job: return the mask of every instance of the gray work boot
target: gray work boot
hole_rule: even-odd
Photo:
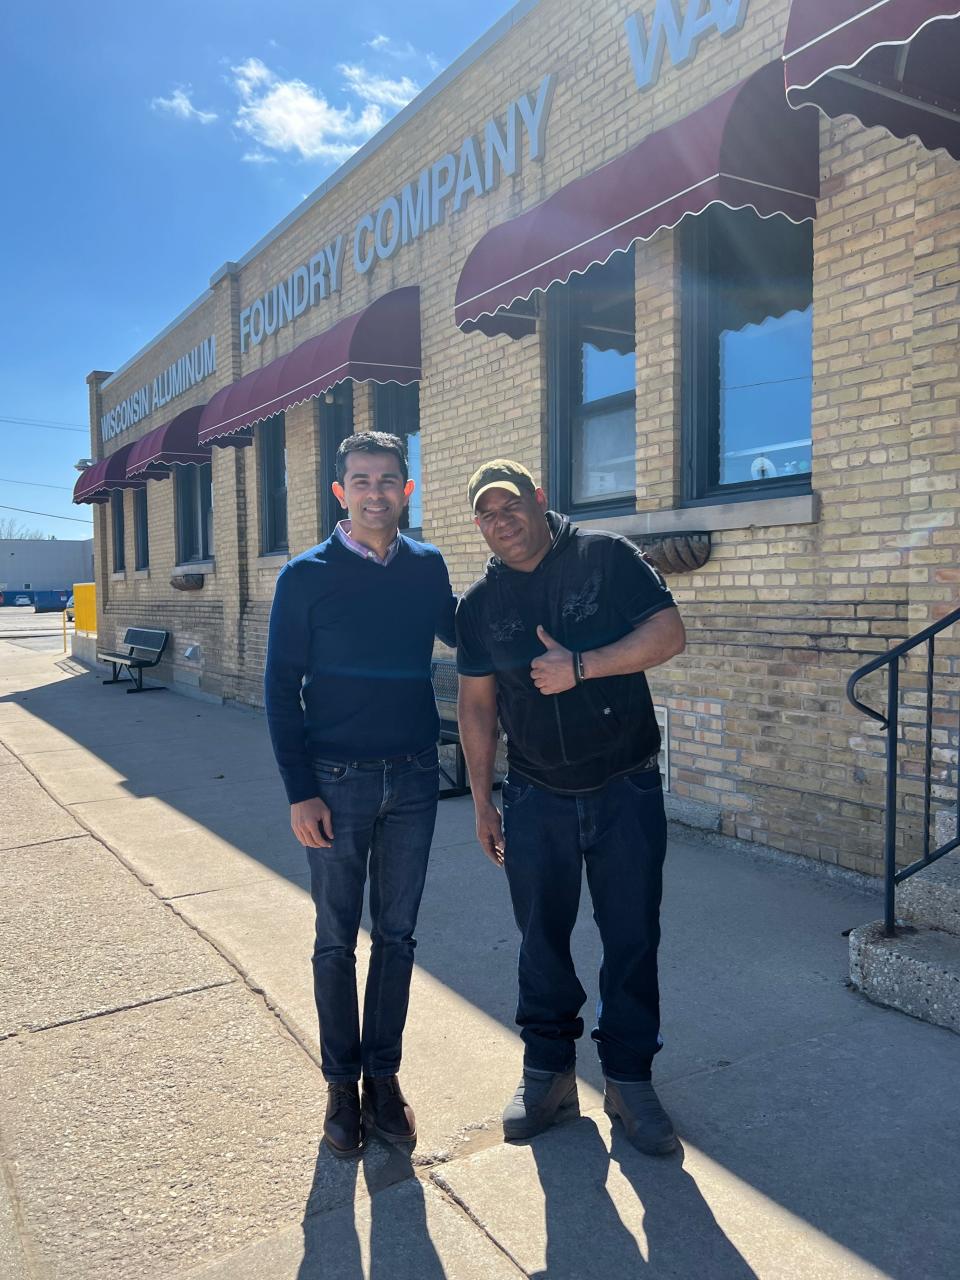
[[[649,1155],[667,1155],[676,1149],[677,1141],[672,1122],[660,1102],[651,1082],[617,1082],[607,1079],[605,1083],[604,1110],[609,1117],[620,1120],[630,1143],[639,1150]]]
[[[533,1137],[555,1124],[578,1118],[580,1114],[575,1068],[563,1073],[542,1072],[525,1068],[521,1080],[511,1101],[504,1110],[502,1119],[504,1136],[506,1141]]]

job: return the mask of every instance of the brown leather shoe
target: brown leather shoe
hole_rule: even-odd
[[[335,1156],[342,1158],[359,1156],[363,1149],[365,1134],[360,1103],[359,1086],[355,1083],[329,1083],[328,1096],[324,1127],[324,1141]]]
[[[415,1114],[402,1093],[397,1076],[372,1078],[363,1077],[363,1118],[372,1131],[385,1140],[392,1143],[415,1143],[417,1135]]]

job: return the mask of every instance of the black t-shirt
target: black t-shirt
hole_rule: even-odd
[[[494,558],[483,575],[463,596],[457,609],[458,669],[465,676],[496,675],[498,714],[507,735],[509,768],[548,789],[570,795],[596,789],[617,775],[636,769],[660,749],[660,735],[644,673],[593,679],[558,695],[542,695],[529,676],[532,660],[546,650],[535,633],[538,623],[564,647],[583,653],[616,642],[652,615],[675,604],[666,584],[633,544],[618,535],[578,529],[551,511],[547,516],[554,538],[550,551],[531,574],[511,570]]]

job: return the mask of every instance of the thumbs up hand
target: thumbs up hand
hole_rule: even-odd
[[[573,688],[575,683],[573,652],[558,643],[545,629],[541,624],[537,626],[537,636],[547,651],[533,660],[531,667],[531,679],[542,694],[547,695],[557,694]]]

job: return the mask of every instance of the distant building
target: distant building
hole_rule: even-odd
[[[74,583],[94,581],[94,539],[89,538],[81,540],[0,539],[0,603],[12,604],[15,594],[29,594],[32,601],[34,592],[51,590],[72,589]]]

